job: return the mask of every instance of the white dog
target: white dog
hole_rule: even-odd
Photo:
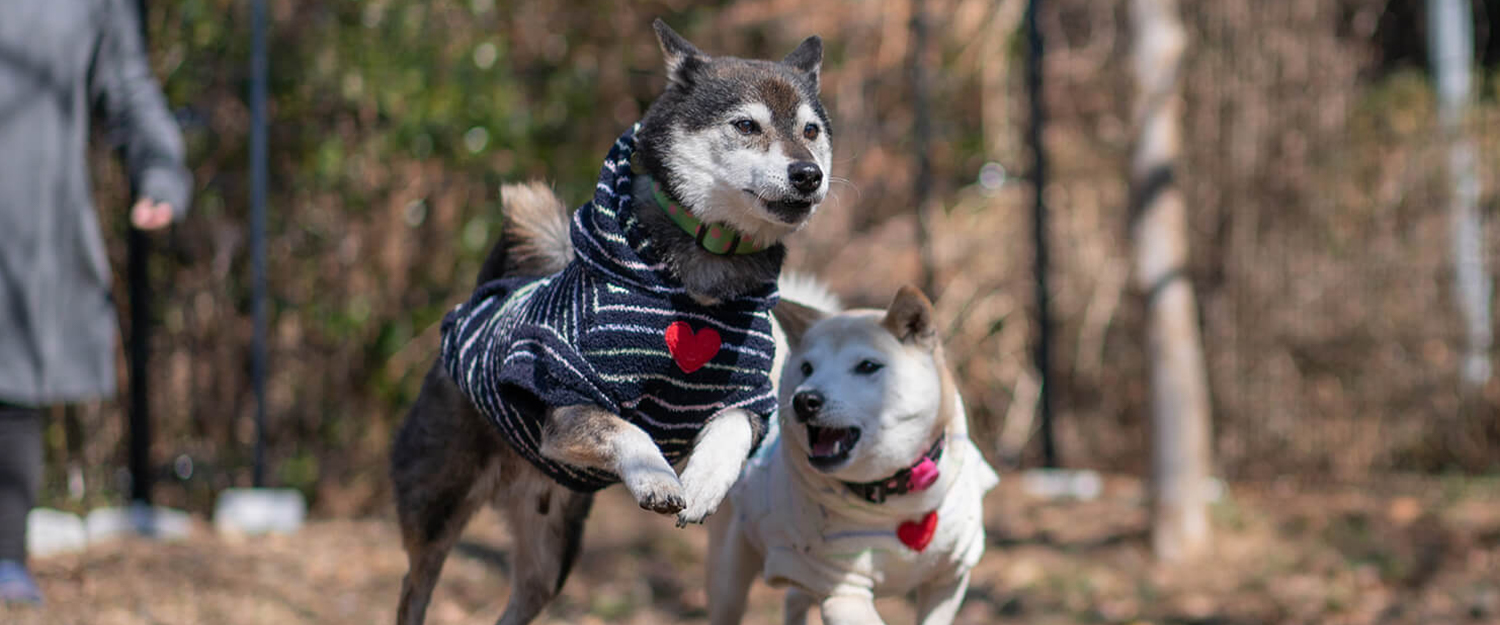
[[[874,597],[916,593],[921,624],[950,624],[962,603],[972,567],[981,559],[985,546],[981,498],[999,479],[969,439],[963,405],[946,364],[934,325],[932,304],[918,290],[904,286],[887,309],[832,313],[794,303],[795,294],[787,293],[775,313],[792,351],[784,360],[779,382],[779,421],[717,515],[710,517],[709,598],[712,624],[740,623],[749,587],[759,575],[774,587],[786,587],[786,624],[804,623],[812,606],[820,605],[823,621],[831,625],[882,623],[874,605]]]

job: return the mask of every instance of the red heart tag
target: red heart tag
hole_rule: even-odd
[[[897,528],[897,536],[902,543],[917,552],[922,552],[929,544],[934,537],[938,519],[937,511],[931,511],[926,514],[920,522],[903,521]]]
[[[706,327],[695,333],[687,322],[677,321],[669,325],[665,333],[665,339],[669,350],[675,362],[684,373],[692,373],[711,360],[721,348],[721,337],[715,329]]]

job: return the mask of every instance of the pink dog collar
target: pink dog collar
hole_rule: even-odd
[[[924,455],[910,466],[899,471],[889,477],[871,482],[860,483],[844,482],[845,486],[855,493],[871,503],[882,504],[890,496],[923,491],[936,482],[940,475],[937,463],[941,457],[945,446],[946,434],[938,437]]]

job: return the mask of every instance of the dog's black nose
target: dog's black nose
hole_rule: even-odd
[[[817,164],[809,161],[796,161],[789,166],[788,174],[791,184],[799,191],[803,193],[812,193],[818,189],[823,179],[823,174]]]
[[[801,421],[807,421],[817,415],[824,403],[824,398],[822,394],[816,391],[802,391],[795,394],[793,398],[793,405],[797,418]]]

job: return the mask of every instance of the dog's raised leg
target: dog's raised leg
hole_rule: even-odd
[[[738,625],[743,617],[749,590],[761,569],[763,558],[749,542],[732,513],[732,509],[726,504],[724,512],[709,519],[710,541],[707,566],[709,617],[711,625]]]
[[[613,472],[620,478],[642,508],[665,514],[675,514],[685,507],[682,485],[674,471],[648,433],[637,426],[596,406],[580,405],[550,409],[543,427],[539,450],[544,456],[560,462]]]
[[[884,622],[875,608],[873,597],[868,597],[841,595],[836,595],[824,599],[821,604],[821,612],[823,623],[827,625],[883,625]]]
[[[496,501],[496,507],[506,513],[513,536],[511,594],[498,625],[523,625],[532,621],[550,602],[561,589],[580,551],[584,526],[593,499],[592,495],[574,492],[546,478],[531,465],[524,463],[516,470],[535,473],[516,481],[527,488],[512,488],[503,501]]]
[[[949,625],[953,622],[965,596],[970,579],[970,573],[966,570],[960,578],[953,580],[931,582],[918,588],[916,594],[917,613],[920,625]]]
[[[681,482],[686,498],[686,508],[679,513],[677,523],[679,528],[691,523],[700,523],[717,509],[738,479],[750,452],[754,439],[753,414],[741,409],[729,409],[716,415],[709,420],[699,434],[687,463],[681,474]]]

